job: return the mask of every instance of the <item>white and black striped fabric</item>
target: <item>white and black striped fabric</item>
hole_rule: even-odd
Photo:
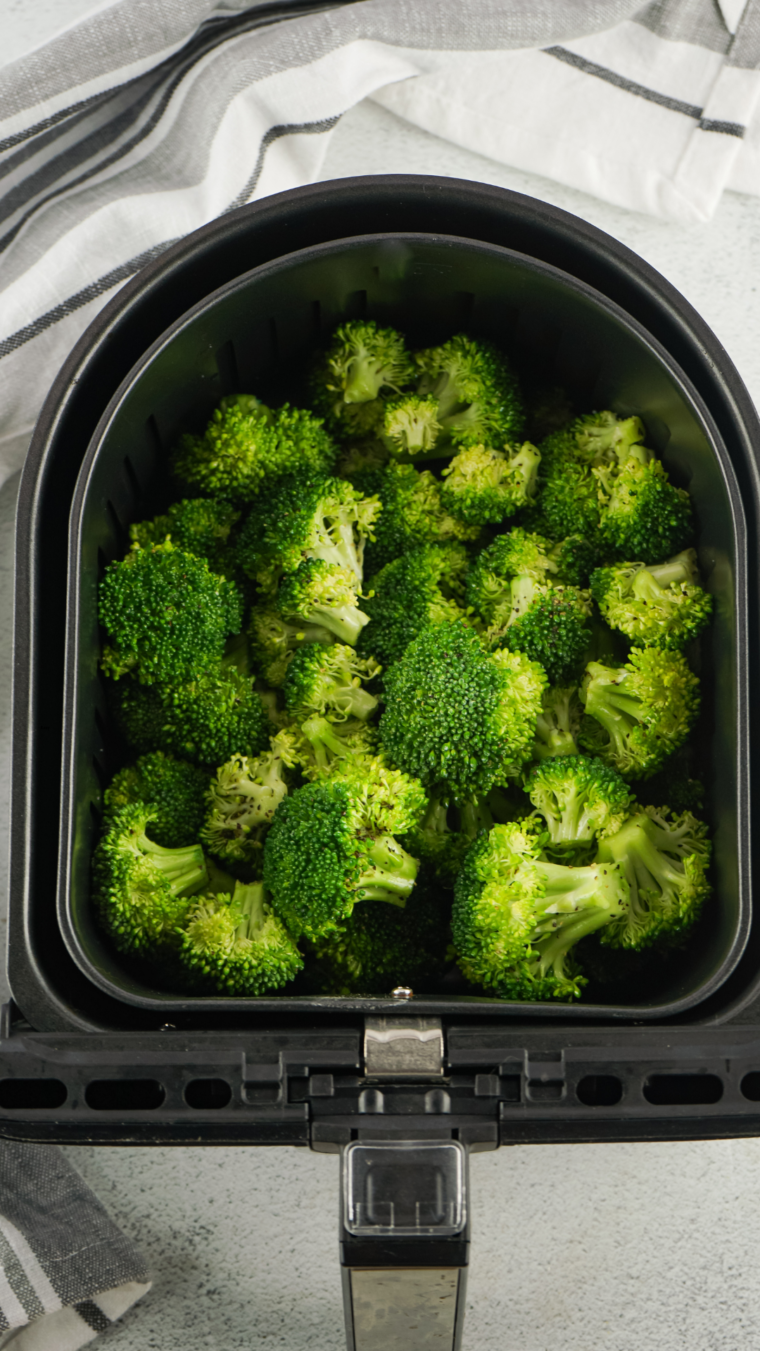
[[[759,0],[658,0],[642,9],[639,0],[337,0],[258,0],[93,0],[92,13],[40,48],[0,69],[0,481],[20,465],[41,402],[65,354],[114,290],[177,238],[245,202],[317,178],[332,129],[346,109],[372,95],[409,120],[507,163],[537,170],[630,206],[682,220],[706,219],[727,183],[753,184],[759,148],[749,136],[758,88]]]
[[[12,1345],[14,1351],[76,1351],[104,1331],[150,1288],[150,1279],[138,1250],[118,1229],[58,1149],[46,1146],[1,1142],[0,1153],[0,1349]]]

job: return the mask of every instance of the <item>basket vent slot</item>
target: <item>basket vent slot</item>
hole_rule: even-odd
[[[66,1100],[67,1092],[65,1084],[56,1079],[6,1079],[0,1080],[0,1108],[11,1110],[55,1109],[61,1107]]]
[[[110,1079],[92,1081],[85,1090],[85,1101],[92,1110],[129,1112],[140,1110],[156,1110],[163,1104],[165,1097],[165,1090],[158,1081],[150,1079]]]
[[[723,1085],[719,1077],[713,1074],[660,1074],[650,1076],[645,1082],[643,1090],[644,1096],[650,1104],[661,1106],[694,1105],[706,1105],[718,1103],[723,1095]]]
[[[742,1078],[740,1086],[741,1093],[748,1101],[755,1102],[760,1102],[760,1072],[754,1071],[747,1074]]]
[[[367,313],[367,291],[365,289],[355,291],[349,294],[346,298],[344,309],[345,319],[354,320],[361,319],[365,317]]]
[[[147,419],[145,425],[145,431],[148,444],[156,454],[160,454],[163,448],[163,443],[155,415],[151,414]]]
[[[621,1101],[623,1094],[623,1084],[615,1075],[587,1075],[577,1084],[576,1095],[582,1104],[589,1107],[609,1107],[617,1105]]]
[[[184,1088],[184,1100],[190,1108],[196,1110],[219,1110],[228,1106],[232,1096],[232,1090],[230,1084],[225,1080],[218,1078],[199,1079],[191,1080]]]
[[[225,396],[239,392],[240,386],[236,354],[233,342],[229,340],[216,351],[216,361],[222,392]]]
[[[143,495],[143,491],[133,464],[129,456],[125,456],[123,462],[125,473],[136,502],[139,503]]]

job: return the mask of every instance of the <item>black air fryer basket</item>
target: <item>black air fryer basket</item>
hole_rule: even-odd
[[[0,1030],[0,1132],[22,1139],[299,1143],[332,1152],[362,1139],[457,1141],[473,1149],[509,1142],[753,1134],[760,1119],[760,944],[752,916],[751,718],[747,695],[758,679],[757,420],[744,386],[711,332],[669,284],[617,242],[561,211],[505,191],[451,180],[400,177],[348,180],[297,190],[235,212],[168,250],[121,291],[84,335],[58,378],[38,424],[20,492],[15,660],[10,978],[14,995]],[[431,343],[463,328],[499,341],[525,366],[568,386],[578,405],[640,414],[674,481],[689,486],[698,521],[701,565],[717,616],[702,651],[705,743],[715,847],[715,901],[683,960],[641,994],[618,1004],[516,1005],[462,995],[416,995],[412,1001],[273,997],[258,1000],[182,999],[148,988],[124,971],[91,922],[88,869],[104,781],[113,769],[113,740],[98,672],[97,581],[105,562],[123,551],[128,524],[158,509],[158,466],[180,430],[200,428],[220,396],[238,387],[272,400],[298,396],[292,376],[339,319],[364,315],[405,328],[413,343]]]

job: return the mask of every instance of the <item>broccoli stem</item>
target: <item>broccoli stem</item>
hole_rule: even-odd
[[[354,530],[354,523],[332,519],[327,527],[325,540],[307,550],[307,556],[320,559],[331,564],[335,564],[352,572],[361,583],[363,575],[363,567],[360,548],[363,554],[363,543],[357,547]]]
[[[311,745],[314,753],[318,769],[327,770],[330,766],[334,758],[352,758],[353,752],[346,744],[338,732],[326,718],[316,715],[302,724],[301,730]]]
[[[165,877],[170,884],[175,895],[179,897],[192,895],[204,888],[208,883],[208,874],[203,853],[200,845],[192,845],[175,849],[164,848],[151,840],[143,833],[139,840],[140,851],[150,857],[151,862]]]
[[[678,868],[667,855],[660,851],[649,835],[649,817],[637,816],[628,821],[616,834],[600,842],[599,859],[621,861],[634,875],[636,886],[639,891],[656,893],[658,889],[665,894],[671,893],[683,883],[683,870]]]
[[[693,550],[688,550],[663,563],[640,569],[634,578],[631,592],[639,599],[660,604],[666,599],[664,592],[669,586],[684,583],[695,583],[698,579]]]
[[[408,897],[414,888],[419,865],[417,861],[402,848],[394,836],[386,834],[375,837],[364,846],[365,856],[369,865],[362,873],[359,880],[357,900],[380,900],[404,908]]]
[[[365,722],[371,717],[378,705],[378,699],[374,696],[359,686],[337,686],[333,702],[338,710],[346,717],[352,717]]]
[[[624,756],[627,746],[627,739],[639,719],[640,701],[634,697],[621,693],[617,687],[608,683],[595,688],[593,681],[589,687],[586,703],[586,712],[597,720],[609,735],[616,756]]]
[[[469,838],[475,839],[482,829],[490,830],[494,823],[492,813],[486,801],[471,800],[462,804],[459,809],[460,815],[460,831]]]
[[[266,894],[263,882],[255,882],[247,885],[237,881],[233,892],[232,903],[240,912],[242,917],[236,932],[236,940],[254,939],[264,926],[266,919],[266,915],[264,907]]]
[[[373,358],[367,353],[356,355],[350,362],[343,397],[345,403],[351,404],[368,402],[377,398],[383,383],[384,362]]]
[[[319,621],[321,625],[329,630],[342,642],[351,646],[355,646],[359,635],[364,626],[369,622],[369,617],[355,606],[347,605],[337,607],[315,604],[307,618],[309,622]]]
[[[510,587],[510,608],[506,623],[508,628],[528,611],[536,596],[536,582],[533,577],[526,575],[519,575],[512,579]]]
[[[541,975],[546,975],[548,971],[553,969],[558,976],[562,975],[562,962],[571,948],[583,938],[608,924],[615,915],[605,908],[594,908],[586,911],[581,915],[561,922],[557,929],[539,943]]]

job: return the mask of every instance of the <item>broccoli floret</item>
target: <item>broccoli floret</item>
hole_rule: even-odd
[[[235,755],[219,768],[208,789],[204,806],[205,822],[200,833],[201,842],[218,858],[231,867],[241,864],[253,866],[260,862],[263,839],[278,806],[288,791],[287,771],[297,764],[295,737],[289,730],[284,729],[270,740],[270,749],[255,757]]]
[[[464,975],[503,998],[529,1001],[553,999],[568,1000],[578,997],[586,981],[569,954],[580,938],[603,928],[625,912],[628,889],[619,863],[596,863],[583,867],[569,867],[540,858],[541,839],[535,821],[498,825],[477,840],[470,849],[456,883],[452,922],[454,942]]]
[[[176,548],[206,559],[213,571],[229,576],[233,566],[229,545],[230,534],[241,514],[227,502],[219,499],[199,497],[172,503],[165,514],[130,526],[130,539],[142,549],[164,543],[168,537]]]
[[[382,508],[378,499],[364,497],[344,480],[316,475],[284,476],[268,493],[256,501],[240,531],[236,548],[237,559],[243,571],[265,588],[276,586],[282,573],[294,571],[305,558],[319,559],[349,570],[362,583],[364,539],[372,535],[375,518]]]
[[[688,812],[672,817],[668,809],[651,808],[630,817],[617,833],[600,841],[598,862],[621,866],[630,888],[630,902],[625,912],[615,919],[600,938],[604,945],[636,950],[645,949],[658,940],[682,935],[693,926],[711,890],[707,877],[711,849],[706,826]]]
[[[699,711],[699,683],[681,654],[647,648],[633,650],[627,662],[618,668],[595,662],[589,663],[579,693],[588,716],[583,720],[580,736],[581,745],[613,766],[628,780],[649,777],[662,767],[668,757],[683,744]]]
[[[647,451],[643,455],[633,454],[620,464],[596,466],[593,471],[599,486],[598,494],[600,502],[599,533],[603,545],[618,559],[640,559],[646,564],[655,563],[686,548],[690,543],[694,532],[690,499],[686,491],[672,485],[662,464]]]
[[[384,407],[382,430],[383,441],[392,454],[415,456],[432,451],[442,429],[438,419],[438,400],[433,397],[422,398],[418,395],[410,394],[389,400]]]
[[[318,941],[314,947],[321,993],[336,995],[389,993],[394,987],[415,985],[440,973],[446,953],[448,938],[448,918],[440,901],[420,870],[414,890],[404,909],[372,902],[356,907],[342,929]]]
[[[335,641],[335,634],[323,625],[311,625],[298,622],[287,622],[276,610],[262,606],[254,606],[251,612],[248,632],[251,654],[254,665],[269,685],[278,688],[282,686],[294,654],[301,646],[313,644],[330,645]]]
[[[310,558],[304,560],[294,572],[285,574],[280,583],[277,595],[277,609],[286,621],[326,628],[342,643],[355,646],[362,628],[369,622],[369,617],[358,607],[356,590],[357,582],[355,572],[320,559]]]
[[[330,473],[337,457],[337,448],[325,429],[322,420],[307,411],[285,405],[272,411],[252,395],[237,395],[223,399],[201,437],[184,434],[173,457],[173,472],[181,482],[197,492],[243,503],[250,501],[275,477],[298,471],[309,473]]]
[[[630,447],[644,439],[644,427],[638,418],[617,419],[613,413],[606,411],[583,416],[543,440],[539,447],[542,459],[539,480],[540,491],[537,505],[548,534],[557,541],[573,534],[579,535],[591,545],[597,540],[600,517],[598,486],[592,471],[594,465],[626,455]]]
[[[521,440],[524,420],[524,411],[517,380],[506,359],[492,344],[459,334],[440,346],[416,353],[415,360],[420,372],[417,394],[424,398],[432,397],[438,402],[437,416],[442,429],[439,441],[459,446],[484,444],[495,445]]]
[[[303,777],[310,780],[318,780],[349,769],[359,769],[375,758],[377,749],[377,729],[366,722],[355,718],[342,722],[333,722],[324,716],[315,714],[299,725],[293,725],[290,729],[295,739],[297,760]]]
[[[591,614],[589,592],[567,586],[543,587],[529,579],[517,578],[513,582],[512,592],[515,602],[510,620],[503,626],[498,625],[488,630],[487,638],[492,646],[524,654],[542,666],[551,682],[565,683],[579,677],[587,658],[591,633],[588,622]]]
[[[521,654],[503,651],[489,655],[478,637],[464,622],[442,623],[422,632],[385,676],[386,707],[380,722],[380,742],[390,759],[438,795],[460,802],[487,794],[493,785],[503,783],[529,759],[546,678],[542,668]]]
[[[576,756],[578,752],[577,737],[584,711],[575,686],[551,686],[544,691],[541,711],[536,722],[536,736],[533,746],[533,758],[540,761],[548,757],[561,756]]]
[[[430,545],[418,548],[387,564],[371,581],[371,589],[364,601],[365,608],[371,622],[360,636],[358,647],[361,652],[371,654],[380,662],[385,671],[402,656],[410,643],[424,631],[440,624],[466,618],[464,611],[450,595],[452,587],[463,574],[468,561],[462,545],[435,546]]]
[[[315,714],[328,716],[334,721],[343,721],[350,718],[364,721],[371,717],[378,706],[378,698],[362,687],[362,681],[370,681],[380,674],[381,669],[373,658],[361,659],[351,647],[339,643],[327,648],[317,644],[303,645],[293,656],[283,686],[285,705],[290,716],[298,722],[302,722]]]
[[[406,779],[404,792],[398,789],[405,776],[396,774],[390,793],[384,784],[375,792],[377,778],[368,767],[362,777],[334,778],[309,784],[286,797],[278,809],[264,845],[264,882],[271,893],[273,909],[293,933],[315,940],[341,927],[358,901],[384,901],[403,908],[413,889],[418,869],[418,862],[407,853],[395,837],[411,828],[425,806],[421,787]]]
[[[677,651],[700,634],[708,622],[712,611],[712,597],[700,586],[695,550],[689,549],[665,562],[647,567],[642,563],[623,563],[597,569],[591,577],[591,592],[608,624],[625,634],[636,645],[657,647]]]
[[[398,391],[413,378],[414,368],[411,358],[406,350],[403,336],[392,328],[379,328],[374,321],[357,320],[344,323],[336,329],[325,357],[327,377],[326,388],[333,403],[358,404],[376,400],[383,390]]]
[[[531,501],[537,490],[537,476],[540,454],[528,441],[517,450],[506,447],[501,451],[482,445],[471,445],[460,451],[443,471],[444,482],[441,491],[441,500],[445,509],[468,524],[480,526],[505,520]]]
[[[447,512],[442,504],[440,483],[429,470],[419,471],[413,466],[393,462],[383,470],[357,474],[354,481],[357,488],[367,496],[376,496],[382,504],[382,510],[374,525],[374,538],[367,541],[364,559],[364,571],[367,576],[373,576],[386,564],[422,545],[472,541],[478,538],[481,527],[467,525]]]
[[[102,925],[119,951],[137,956],[158,955],[163,945],[175,943],[189,906],[189,898],[207,885],[208,877],[203,852],[199,843],[168,850],[148,837],[146,828],[153,818],[153,806],[135,802],[119,808],[110,815],[93,857],[93,901]]]
[[[514,579],[529,579],[535,583],[543,584],[554,574],[556,565],[552,557],[553,546],[549,540],[537,533],[514,527],[508,533],[498,536],[492,544],[482,550],[471,565],[466,578],[466,601],[487,624],[504,624],[511,618],[516,607],[518,614],[524,613],[527,606],[521,602],[520,586],[512,587]]]
[[[589,576],[595,565],[598,554],[598,545],[574,533],[553,546],[550,551],[553,579],[560,584],[582,587],[588,586]]]
[[[154,813],[147,827],[147,834],[158,844],[170,849],[190,845],[197,841],[205,813],[205,800],[208,783],[208,774],[198,767],[159,750],[140,757],[134,764],[119,771],[112,780],[104,795],[105,816],[109,818],[122,807],[137,803],[149,803]]]
[[[543,849],[549,858],[565,863],[581,861],[578,846],[586,846],[619,830],[631,810],[632,798],[626,783],[616,771],[597,758],[577,755],[545,758],[532,772],[526,783],[526,790],[531,802],[543,819],[549,838]]]
[[[237,881],[232,895],[204,896],[193,907],[183,934],[179,956],[180,963],[201,993],[217,993],[229,996],[260,996],[281,987],[294,978],[303,967],[303,960],[294,941],[281,921],[273,914],[262,882],[244,884]]]
[[[211,572],[205,559],[183,552],[168,542],[145,549],[134,546],[125,559],[108,564],[99,591],[99,616],[112,641],[104,649],[100,667],[115,679],[132,672],[144,684],[161,681],[181,681],[219,664],[227,635],[240,632],[242,617],[242,597],[233,583]]]
[[[269,724],[266,710],[251,681],[234,670],[221,670],[202,673],[193,681],[177,686],[160,684],[147,687],[131,680],[120,682],[109,690],[117,723],[127,743],[138,753],[159,749],[204,765],[218,765],[234,754],[256,755],[268,744]]]
[[[430,864],[439,876],[453,880],[461,868],[462,862],[474,836],[464,834],[458,827],[459,822],[452,823],[457,811],[450,803],[435,795],[431,795],[422,822],[405,835],[402,842],[415,857]]]
[[[336,475],[353,483],[366,493],[366,489],[361,487],[360,476],[383,469],[389,463],[390,453],[385,444],[378,438],[352,442],[344,452],[336,468]],[[356,408],[363,407],[356,404]]]

